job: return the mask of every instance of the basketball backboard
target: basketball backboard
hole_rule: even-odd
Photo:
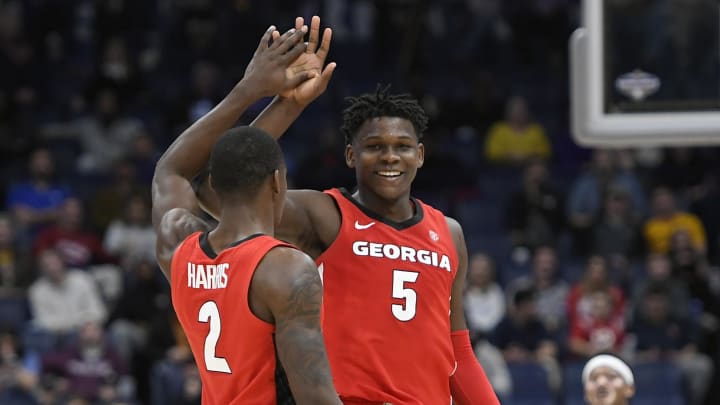
[[[584,0],[582,10],[583,24],[573,34],[570,41],[571,87],[571,125],[574,138],[579,144],[590,146],[614,145],[623,146],[700,145],[720,144],[720,7],[716,0]]]

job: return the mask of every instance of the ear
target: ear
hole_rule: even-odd
[[[424,145],[423,143],[419,143],[418,146],[418,166],[416,167],[420,168],[423,166],[424,162]]]
[[[213,184],[213,179],[211,175],[209,174],[208,173],[207,179],[207,183],[211,191],[215,192]]]
[[[272,179],[271,182],[271,187],[273,194],[273,200],[280,193],[281,187],[281,176],[282,174],[279,169],[276,169],[273,173]]]
[[[635,386],[633,385],[625,385],[627,386],[623,389],[625,397],[627,398],[631,398],[634,396],[635,392]]]
[[[354,168],[355,166],[355,159],[354,152],[353,148],[351,144],[347,144],[349,145],[346,145],[345,153],[346,165],[350,168]]]

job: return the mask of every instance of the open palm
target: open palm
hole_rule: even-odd
[[[286,77],[292,77],[307,72],[311,73],[311,78],[303,82],[299,85],[293,88],[280,93],[281,97],[288,99],[302,106],[306,106],[319,96],[324,92],[336,66],[335,62],[323,67],[329,50],[333,31],[329,28],[325,28],[321,41],[320,36],[320,17],[314,16],[311,21],[309,39],[306,50],[286,69]],[[296,20],[296,27],[302,27],[304,21],[300,16]]]

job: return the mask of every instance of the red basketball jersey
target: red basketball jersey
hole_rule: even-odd
[[[271,237],[263,235],[254,235],[236,243],[219,253],[214,252],[207,240],[207,233],[198,232],[191,235],[178,247],[173,256],[171,267],[171,292],[174,309],[189,341],[202,381],[202,403],[206,405],[294,403],[276,355],[274,340],[274,326],[256,317],[249,308],[249,288],[256,267],[269,250],[279,246],[289,246]]]
[[[361,206],[344,190],[333,189],[326,192],[335,199],[342,217],[341,228],[336,240],[316,260],[323,277],[324,334],[335,385],[342,399],[387,402],[397,405],[421,404],[432,405],[451,404],[449,380],[455,365],[450,333],[450,297],[458,262],[457,252],[444,214],[413,198],[416,215],[408,221],[396,223],[383,219]]]

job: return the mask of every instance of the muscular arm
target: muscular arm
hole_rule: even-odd
[[[455,403],[459,405],[481,405],[500,404],[484,372],[476,358],[470,341],[464,314],[463,301],[463,292],[467,270],[468,258],[467,249],[462,229],[459,223],[450,217],[446,219],[458,253],[458,268],[452,288],[450,321],[451,325],[451,336],[456,362],[456,369],[450,380],[451,392]]]
[[[317,269],[309,257],[296,249],[286,248],[276,248],[270,252],[259,266],[252,283],[251,292],[251,304],[258,303],[259,317],[266,309],[276,328],[275,335],[278,355],[287,376],[294,399],[299,404],[341,404],[334,387],[320,327],[320,311],[322,303],[322,285]]]
[[[193,232],[207,229],[207,225],[195,216],[199,211],[199,203],[190,182],[208,162],[213,145],[222,135],[236,123],[240,116],[252,103],[265,96],[271,95],[289,87],[294,87],[307,78],[308,74],[299,74],[295,76],[287,76],[285,68],[305,49],[301,41],[306,30],[288,31],[268,46],[271,37],[276,29],[271,26],[264,34],[256,51],[246,70],[244,77],[218,105],[183,132],[170,146],[157,163],[152,184],[152,196],[153,200],[152,217],[157,237],[156,249],[159,265],[169,278],[170,262],[173,251],[181,241]]]
[[[332,32],[328,27],[320,36],[320,17],[313,16],[310,26],[310,32],[307,48],[287,69],[286,75],[307,74],[311,77],[297,86],[280,93],[271,102],[250,125],[261,129],[277,139],[282,136],[308,105],[324,93],[336,67],[336,63],[330,63],[325,66],[325,61],[330,48]],[[288,192],[286,204],[282,222],[276,230],[282,239],[299,245],[307,252],[306,248],[315,249],[317,237],[311,236],[314,232],[312,228],[313,216],[309,214],[324,196],[316,191],[305,190],[296,192]],[[219,201],[209,186],[205,177],[199,185],[197,192],[202,208],[217,219],[220,212]],[[296,29],[300,29],[304,21],[302,18],[296,18]]]

